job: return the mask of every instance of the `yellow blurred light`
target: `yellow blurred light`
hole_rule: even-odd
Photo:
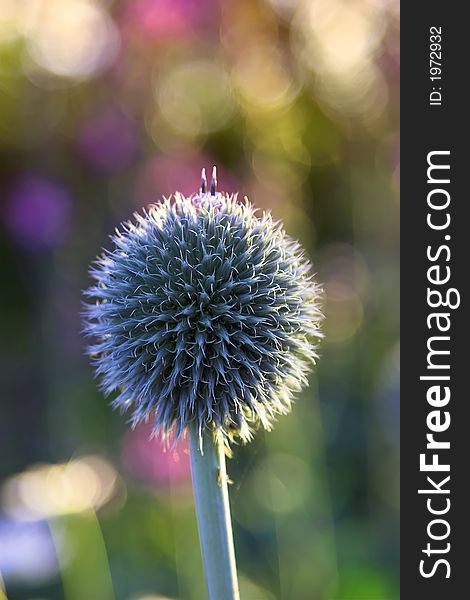
[[[37,16],[37,12],[40,4],[46,0],[1,0],[0,5],[0,43],[8,43],[25,34],[30,24]]]
[[[276,43],[279,37],[278,32],[279,27],[276,17],[269,8],[261,3],[250,0],[239,0],[235,2],[224,2],[220,3],[221,15],[220,42],[231,56],[236,57],[242,52],[246,52],[247,48],[254,45],[259,46]]]
[[[350,339],[358,330],[362,323],[363,317],[363,306],[361,301],[355,290],[345,283],[333,280],[324,285],[326,303],[325,312],[325,338],[328,343],[341,343]]]
[[[3,0],[0,4],[0,44],[14,40],[18,36],[17,25],[17,0]],[[0,590],[0,599],[1,597],[1,588]]]
[[[117,28],[106,10],[91,0],[35,0],[35,18],[30,17],[23,27],[24,32],[27,37],[27,47],[30,57],[37,66],[55,75],[75,79],[85,79],[95,75],[111,64],[118,52],[120,40]]]
[[[337,282],[353,288],[355,292],[362,296],[367,292],[370,276],[368,267],[365,258],[354,246],[344,243],[333,243],[324,245],[317,257],[316,262],[319,271],[319,277],[322,282]]]
[[[274,454],[261,463],[254,475],[253,481],[254,493],[258,502],[273,512],[284,513],[294,511],[307,502],[312,481],[312,474],[306,462],[295,456],[286,454]]]
[[[353,117],[361,117],[369,121],[375,120],[382,112],[387,100],[387,88],[384,78],[374,64],[374,57],[382,40],[386,22],[385,8],[382,3],[372,0],[305,0],[299,8],[294,20],[293,50],[305,67],[315,75],[314,84],[317,98],[324,107],[329,107],[338,113]]]
[[[155,110],[155,106],[150,106],[144,113],[144,124],[151,138],[163,153],[170,155],[195,156],[204,144],[204,136],[194,134],[188,135],[188,132],[176,131],[163,116],[159,110]]]
[[[284,223],[287,230],[299,240],[303,240],[309,243],[313,243],[316,235],[315,225],[303,208],[302,203],[302,193],[299,187],[288,190],[281,181],[280,187],[276,187],[273,182],[267,184],[257,180],[247,187],[248,196],[254,200],[259,208],[270,211],[275,219],[279,219]]]
[[[215,60],[198,59],[190,61],[170,69],[159,77],[155,87],[155,93],[162,116],[171,128],[188,137],[203,135],[221,128],[226,125],[232,114],[233,104],[229,77],[223,65]]]
[[[297,7],[298,2],[290,0],[266,0],[271,7],[278,16],[283,20],[288,22],[292,17]]]
[[[317,54],[320,59],[317,69],[343,73],[367,59],[379,42],[383,29],[377,18],[376,4],[368,1],[343,2],[345,0],[317,0],[310,4],[308,27],[313,35],[313,41],[317,48]]]
[[[307,168],[311,166],[311,154],[303,142],[296,136],[288,134],[288,135],[281,135],[281,148],[289,158]]]
[[[17,35],[26,37],[34,26],[34,24],[38,22],[42,8],[42,6],[46,0],[13,0],[15,7],[15,16],[16,24],[15,26]]]
[[[388,88],[385,80],[380,70],[372,63],[368,63],[355,70],[351,69],[349,73],[340,75],[328,73],[319,76],[316,83],[317,98],[328,113],[330,108],[335,114],[339,113],[347,117],[359,118],[366,123],[373,123],[382,115],[388,101]]]
[[[264,45],[266,46],[253,45],[238,56],[233,72],[234,81],[243,101],[253,107],[263,109],[276,109],[287,105],[294,100],[300,90],[300,86],[292,76],[287,68],[282,51],[276,45]]]
[[[316,72],[326,71],[343,73],[370,58],[371,53],[376,49],[382,37],[384,29],[384,16],[379,4],[373,0],[315,0],[304,2],[298,12],[295,24],[303,45],[302,58]]]
[[[252,164],[254,173],[259,180],[268,188],[284,189],[288,194],[299,188],[308,175],[307,169],[296,166],[289,162],[269,155],[259,150],[255,149],[253,153]]]
[[[7,480],[3,486],[2,493],[3,504],[5,511],[13,516],[22,520],[34,520],[68,514],[78,513],[97,509],[106,503],[113,495],[116,487],[117,474],[113,467],[101,457],[92,455],[79,458],[63,464],[53,465],[37,465]]]

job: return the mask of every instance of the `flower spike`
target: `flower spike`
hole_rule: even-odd
[[[217,191],[217,171],[216,166],[213,166],[211,182],[210,191],[211,195],[215,195]]]
[[[202,194],[205,194],[207,191],[207,180],[206,175],[205,168],[202,168],[201,175],[201,187],[200,189]]]

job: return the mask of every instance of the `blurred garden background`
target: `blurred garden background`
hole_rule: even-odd
[[[81,328],[81,291],[91,283],[86,269],[115,227],[137,209],[177,190],[188,194],[198,189],[201,167],[219,166],[219,189],[248,196],[258,207],[270,210],[307,249],[325,289],[325,338],[320,364],[290,416],[281,418],[272,434],[259,433],[248,447],[237,447],[228,467],[242,600],[396,600],[398,596],[398,443],[399,439],[398,336],[398,157],[399,14],[397,0],[0,0],[0,251],[1,255],[0,422],[0,599],[18,600],[204,600],[205,593],[185,443],[166,454],[144,426],[132,431],[99,393],[83,351]]]

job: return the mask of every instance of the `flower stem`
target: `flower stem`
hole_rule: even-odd
[[[189,429],[192,478],[199,533],[209,600],[239,600],[239,595],[230,512],[224,449],[222,444],[216,442],[211,434],[203,434],[201,453],[199,434],[195,426],[190,424]]]

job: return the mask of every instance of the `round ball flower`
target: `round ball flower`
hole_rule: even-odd
[[[105,394],[118,393],[112,406],[130,412],[132,424],[153,419],[155,433],[165,437],[172,431],[178,438],[190,424],[195,425],[200,435],[210,430],[228,440],[237,437],[246,442],[260,425],[269,430],[277,415],[289,412],[294,394],[307,384],[307,374],[316,361],[322,314],[319,307],[320,290],[311,273],[311,266],[300,247],[269,214],[257,212],[247,199],[240,203],[237,197],[216,192],[214,182],[210,193],[205,192],[205,180],[199,194],[187,198],[179,193],[134,215],[133,220],[123,224],[112,238],[113,249],[102,253],[90,271],[95,283],[87,292],[85,331],[93,340],[88,350]]]

